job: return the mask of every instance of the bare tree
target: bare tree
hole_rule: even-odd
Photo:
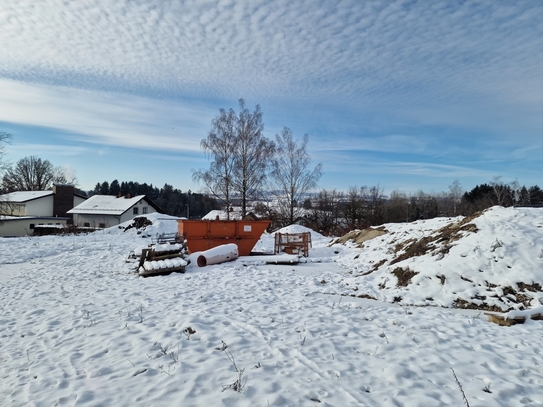
[[[365,198],[367,195],[367,186],[356,187],[352,185],[346,195],[344,210],[344,216],[347,223],[347,227],[351,230],[365,228],[365,212],[364,214]]]
[[[318,164],[311,170],[311,159],[307,151],[307,146],[309,139],[309,135],[305,134],[300,145],[294,140],[291,130],[285,127],[280,135],[276,135],[276,153],[271,166],[272,169],[271,174],[276,188],[275,192],[278,197],[279,210],[284,219],[291,225],[299,215],[300,211],[296,204],[302,202],[305,197],[306,193],[315,188],[322,174],[322,163]]]
[[[504,206],[505,201],[507,194],[507,189],[504,184],[501,180],[502,176],[495,176],[491,182],[490,181],[491,188],[492,186],[497,201],[497,205]]]
[[[55,181],[60,180],[65,180],[65,176],[60,173],[55,174],[55,169],[50,161],[33,156],[29,156],[21,159],[12,167],[7,168],[2,180],[4,189],[9,192],[18,191],[41,191],[50,189]]]
[[[344,227],[342,224],[343,201],[345,196],[343,192],[336,189],[330,190],[323,189],[318,194],[316,198],[316,204],[312,211],[313,226],[322,233],[326,235],[336,235],[345,232]]]
[[[234,173],[235,157],[234,153],[235,149],[236,137],[235,132],[237,121],[236,113],[231,109],[228,111],[220,108],[219,115],[212,120],[212,128],[207,137],[201,141],[201,147],[205,152],[214,158],[208,170],[201,170],[193,171],[193,179],[197,182],[203,182],[207,190],[221,202],[225,205],[227,215],[227,219],[229,219],[232,202],[232,194]]]
[[[202,181],[210,192],[225,204],[228,218],[234,197],[238,196],[241,200],[241,214],[243,218],[247,213],[249,204],[254,201],[262,190],[270,160],[274,153],[274,144],[263,136],[262,112],[257,104],[253,112],[246,108],[244,99],[239,99],[239,106],[240,110],[238,115],[233,109],[228,110],[220,109],[220,113],[212,122],[212,129],[207,138],[202,140],[201,145],[205,152],[214,157],[209,170],[199,170],[193,172],[193,180]]]
[[[386,210],[386,201],[384,193],[384,187],[377,185],[367,189],[365,199],[365,217],[370,225],[380,225],[385,222]]]
[[[398,223],[403,222],[409,222],[410,214],[409,199],[406,193],[399,190],[395,190],[391,192],[390,197],[387,203],[387,216],[388,222]]]
[[[69,168],[59,166],[53,167],[53,184],[69,184],[77,187],[78,182],[73,171]]]
[[[453,208],[452,215],[455,216],[457,215],[457,211],[458,207],[461,202],[462,196],[464,191],[459,181],[455,180],[450,186],[449,184],[449,198],[451,199]]]
[[[4,171],[6,169],[7,165],[3,160],[3,158],[5,154],[5,145],[10,143],[12,138],[11,134],[4,132],[0,131],[0,173]]]
[[[523,200],[521,194],[522,188],[519,183],[517,179],[513,180],[515,181],[510,182],[509,187],[509,192],[510,196],[509,199],[512,205],[520,204]]]
[[[274,153],[275,147],[274,143],[266,138],[262,134],[263,130],[262,115],[259,105],[256,105],[255,109],[252,113],[245,107],[244,100],[240,98],[239,103],[240,111],[236,121],[236,127],[233,175],[233,191],[239,195],[241,199],[241,213],[242,217],[246,217],[248,205],[256,200],[262,192],[264,182],[266,178],[267,169]]]

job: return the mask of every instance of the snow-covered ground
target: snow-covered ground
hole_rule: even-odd
[[[163,215],[148,215],[154,224],[142,230],[114,228],[88,235],[0,239],[0,406],[458,406],[465,405],[464,395],[470,406],[543,406],[543,362],[541,344],[543,321],[528,320],[525,324],[503,327],[488,322],[482,311],[451,308],[469,303],[503,310],[538,309],[542,301],[543,269],[543,209],[494,208],[473,219],[436,219],[408,224],[384,225],[381,235],[357,245],[354,240],[329,245],[330,240],[312,231],[313,248],[307,262],[294,265],[267,265],[239,260],[198,269],[194,260],[183,274],[145,278],[138,277],[128,254],[147,246],[157,233],[176,231],[177,223]],[[254,249],[260,252],[273,251],[273,235],[264,235]],[[293,226],[283,232],[299,232],[305,229]]]

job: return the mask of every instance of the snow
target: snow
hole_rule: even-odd
[[[540,343],[543,321],[528,320],[525,324],[504,327],[488,322],[482,311],[450,308],[457,297],[473,301],[476,296],[516,315],[531,315],[541,311],[541,291],[524,289],[520,283],[543,286],[543,213],[542,209],[495,208],[465,223],[472,225],[447,242],[432,241],[433,250],[390,264],[405,250],[407,240],[438,236],[438,229],[462,222],[462,218],[442,218],[407,224],[384,224],[387,233],[362,243],[330,244],[330,239],[311,231],[313,247],[305,263],[281,265],[256,263],[244,265],[242,260],[199,268],[193,260],[184,274],[142,278],[134,272],[135,263],[127,256],[138,247],[147,247],[157,234],[176,232],[177,223],[157,214],[147,215],[154,223],[144,230],[113,228],[85,235],[0,239],[0,378],[1,406],[123,406],[134,405],[173,406],[433,406],[464,405],[462,391],[471,406],[543,406],[543,366]],[[393,271],[400,266],[417,272],[406,286],[399,287]],[[264,234],[254,249],[258,251],[273,251],[273,234]],[[505,287],[532,298],[524,311]],[[242,390],[236,393],[234,384],[241,375]],[[451,245],[446,253],[441,250],[444,243]],[[371,296],[378,300],[356,297]]]
[[[1,195],[0,196],[0,201],[9,202],[25,202],[36,199],[51,195],[53,195],[53,190],[49,191],[23,191],[13,192]]]

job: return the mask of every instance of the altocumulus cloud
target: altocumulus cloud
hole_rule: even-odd
[[[391,1],[346,1],[341,3],[325,1],[197,1],[189,2],[173,1],[119,2],[45,0],[40,2],[13,0],[3,0],[0,16],[2,55],[1,75],[13,79],[102,89],[171,95],[186,94],[236,98],[240,95],[274,97],[291,99],[324,97],[365,106],[384,104],[391,107],[430,105],[455,95],[449,103],[476,104],[489,94],[499,100],[540,101],[543,96],[521,78],[540,77],[537,73],[543,57],[533,52],[543,35],[541,5],[531,0],[503,6],[498,2],[464,2],[461,6],[447,1]]]
[[[329,121],[294,133],[310,132],[319,157],[333,156],[356,161],[348,152],[355,145],[358,150],[398,154],[409,147],[419,155],[413,162],[397,160],[399,167],[439,173],[455,168],[469,172],[475,157],[461,157],[455,144],[466,141],[466,151],[485,149],[487,155],[504,155],[506,150],[517,152],[519,160],[542,149],[543,113],[543,3],[536,0],[498,1],[354,0],[335,2],[325,0],[273,1],[267,0],[167,1],[47,0],[37,1],[3,0],[0,5],[0,85],[10,96],[0,95],[0,121],[63,129],[94,143],[145,148],[174,141],[166,130],[179,129],[185,141],[175,147],[195,154],[217,108],[234,106],[240,95],[251,103],[262,103],[267,129],[278,129],[298,118],[308,123],[329,113]],[[338,141],[328,144],[319,128],[331,129]],[[429,162],[444,151],[457,161]],[[35,114],[30,118],[23,111],[26,99]],[[22,89],[33,97],[14,97]],[[477,149],[467,143],[476,140]],[[282,123],[273,122],[274,114]]]

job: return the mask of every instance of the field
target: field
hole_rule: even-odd
[[[313,244],[308,261],[293,265],[266,265],[248,258],[200,268],[192,261],[184,274],[139,278],[128,254],[148,245],[157,233],[175,231],[176,222],[163,215],[150,217],[153,224],[142,230],[114,228],[86,235],[0,239],[0,406],[462,406],[543,406],[543,361],[541,347],[542,322],[529,317],[541,312],[543,276],[543,209],[493,208],[474,218],[442,218],[406,224],[387,224],[365,241],[356,233],[334,241],[311,231]],[[526,323],[505,327],[488,322],[485,311],[527,316]],[[254,250],[273,251],[273,236],[264,234]],[[285,232],[303,231],[301,227],[291,226]]]

